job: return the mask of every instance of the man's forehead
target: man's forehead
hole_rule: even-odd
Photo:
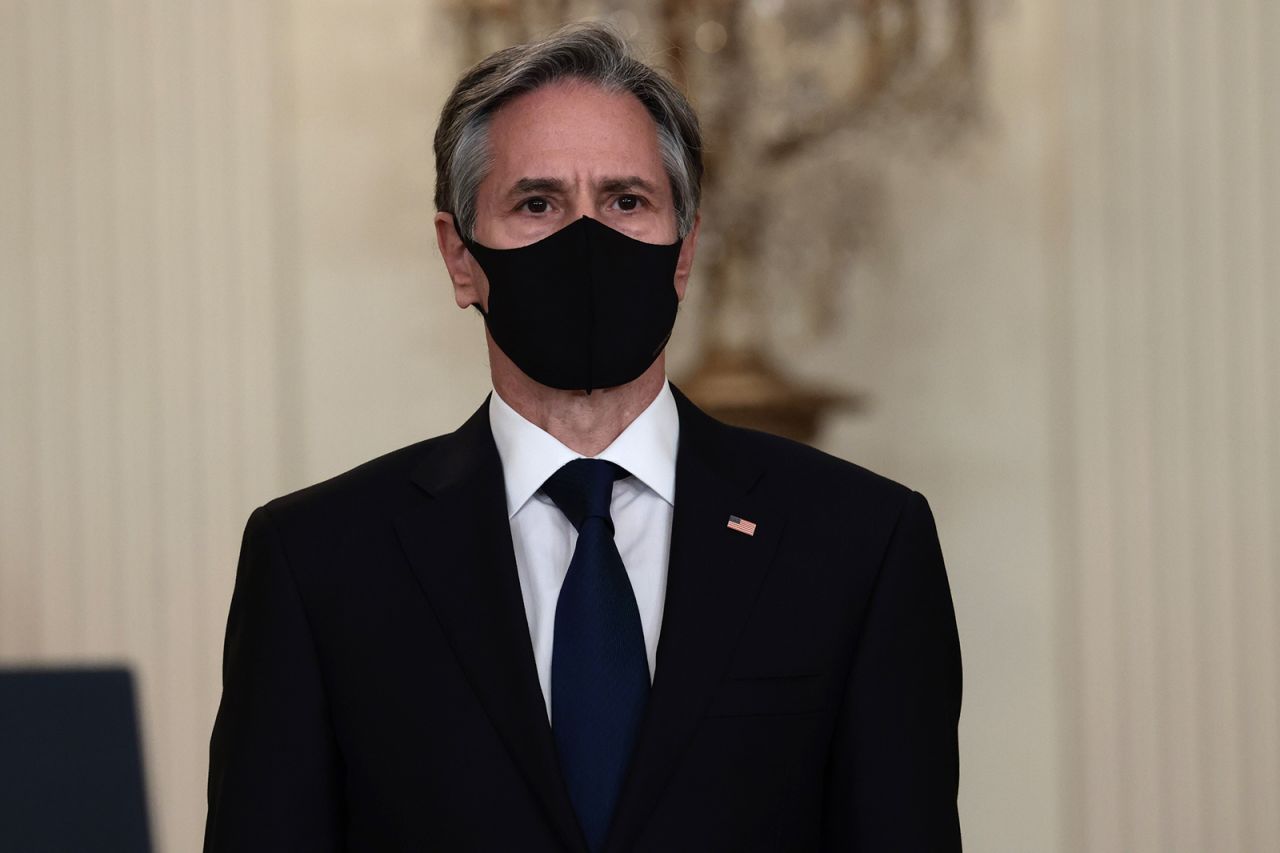
[[[555,192],[581,188],[622,190],[630,180],[630,189],[656,191],[665,177],[656,124],[644,104],[632,93],[607,90],[583,81],[565,80],[547,85],[521,95],[497,109],[490,122],[489,132],[491,192],[503,197],[526,191]]]

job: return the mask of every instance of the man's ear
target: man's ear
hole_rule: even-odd
[[[699,210],[695,215],[692,227],[688,235],[683,240],[679,254],[674,277],[674,283],[677,294],[678,302],[683,300],[692,267],[701,218],[701,214]]]
[[[481,274],[477,264],[464,244],[456,227],[453,214],[446,212],[437,212],[434,217],[434,222],[438,247],[452,282],[456,304],[463,309],[476,304],[483,304],[479,282]]]

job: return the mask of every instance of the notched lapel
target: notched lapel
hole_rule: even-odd
[[[735,457],[729,429],[697,409],[673,386],[680,414],[680,428],[672,538],[666,595],[653,686],[633,757],[605,847],[605,851],[629,851],[656,806],[688,744],[711,695],[724,673],[780,540],[786,521],[784,510],[753,489],[762,473],[757,460]],[[756,522],[755,536],[748,536],[727,527],[730,514]]]
[[[441,440],[414,472],[413,478],[426,493],[422,504],[398,516],[394,522],[413,571],[482,706],[569,850],[587,850],[557,764],[552,735],[538,678],[516,566],[506,511],[501,465],[487,419],[487,402],[456,432]]]

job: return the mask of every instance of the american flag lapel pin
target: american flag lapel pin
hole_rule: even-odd
[[[749,536],[754,536],[757,525],[753,522],[741,518],[735,515],[731,515],[728,520],[727,527],[738,532],[743,533]]]

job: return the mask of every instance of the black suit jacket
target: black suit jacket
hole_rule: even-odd
[[[499,459],[483,404],[457,432],[414,444],[254,510],[246,526],[225,641],[222,697],[211,740],[205,851],[586,851],[557,763],[516,572]],[[607,842],[608,851],[935,851],[959,849],[957,729],[962,665],[952,603],[932,514],[923,496],[858,466],[782,438],[728,426],[704,414],[675,389],[680,425],[668,584],[652,693]],[[731,514],[757,523],[752,537],[726,527]]]

